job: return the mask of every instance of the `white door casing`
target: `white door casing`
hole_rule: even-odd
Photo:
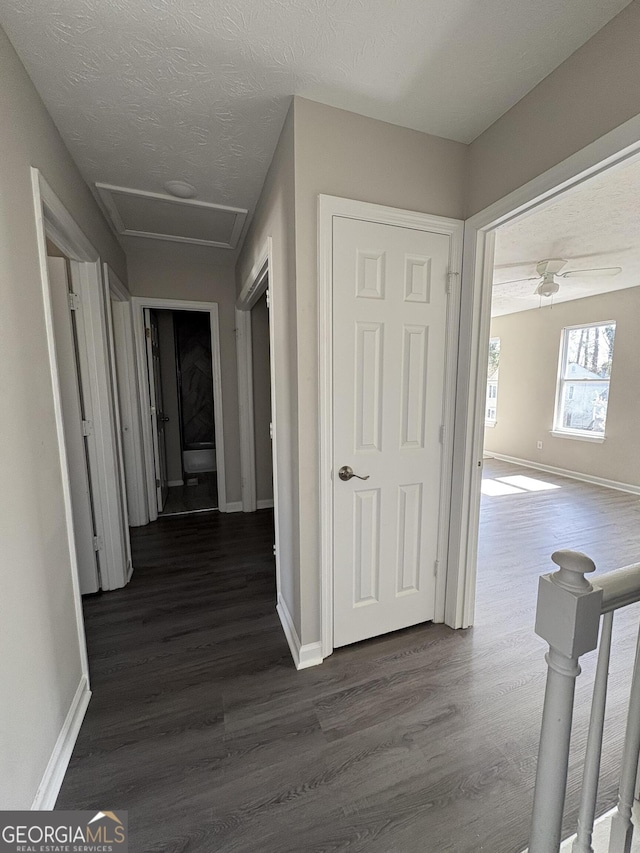
[[[162,512],[168,493],[168,487],[164,417],[162,398],[161,370],[159,348],[159,327],[157,317],[154,311],[145,307],[144,312],[147,359],[149,383],[150,415],[152,428],[154,463],[156,478],[156,496],[158,513]]]
[[[67,262],[64,258],[50,256],[47,260],[55,338],[56,359],[59,377],[66,451],[72,503],[74,536],[80,590],[81,594],[95,593],[100,589],[97,557],[94,538],[96,534],[90,480],[87,440],[83,432],[83,413],[79,369],[71,309],[69,281]],[[87,430],[91,422],[90,411],[84,411]]]
[[[336,647],[433,619],[436,611],[436,573],[438,568],[445,384],[450,236],[398,226],[333,217],[333,335],[334,643]],[[337,473],[343,465],[370,479],[342,481]]]

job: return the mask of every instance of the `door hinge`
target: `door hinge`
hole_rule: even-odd
[[[160,488],[160,481],[157,477],[156,480],[156,488]]]
[[[82,420],[82,435],[85,437],[92,435],[93,429],[91,420]]]
[[[156,414],[156,407],[152,405],[150,407],[150,413],[152,416]]]
[[[79,310],[80,306],[80,298],[79,294],[75,293],[76,292],[69,291],[68,296],[68,301],[70,310],[74,311]]]
[[[266,302],[267,308],[270,308],[271,299],[270,298],[270,290],[268,287],[265,292],[266,298]]]
[[[270,422],[269,427],[269,435],[271,440],[273,440],[273,424],[274,423]]]
[[[150,339],[151,337],[151,329],[147,327],[145,329],[145,335],[147,339]]]
[[[439,562],[437,559],[434,563],[434,576],[438,577],[437,576],[439,571]]]
[[[445,426],[441,425],[439,429],[439,440],[441,444],[444,444],[445,436]]]
[[[275,558],[277,552],[276,551],[276,546],[274,542],[273,549],[273,554]]]
[[[446,293],[449,294],[451,293],[452,285],[452,280],[460,276],[460,272],[456,272],[448,271],[447,276]]]
[[[93,537],[93,543],[94,551],[98,552],[98,551],[102,550],[104,546],[102,537],[97,535]]]

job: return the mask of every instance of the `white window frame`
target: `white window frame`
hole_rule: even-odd
[[[566,384],[579,385],[605,381],[610,384],[610,376],[592,380],[588,379],[568,379],[564,376],[567,366],[567,359],[569,339],[569,333],[578,329],[598,328],[611,325],[616,326],[616,320],[608,320],[567,326],[562,329],[556,386],[556,390],[553,425],[551,433],[554,437],[569,438],[599,443],[605,442],[606,434],[606,417],[605,421],[605,429],[601,432],[572,429],[562,425],[564,412],[563,399],[563,389]]]

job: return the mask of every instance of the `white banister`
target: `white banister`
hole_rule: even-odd
[[[588,737],[585,756],[585,765],[576,839],[573,844],[572,853],[594,853],[592,842],[602,749],[608,677],[613,621],[613,611],[605,614],[602,621],[599,652],[594,687]]]
[[[612,818],[609,853],[630,853],[633,835],[632,811],[638,767],[638,759],[640,751],[640,634],[639,634],[634,666],[624,745],[623,759],[619,786],[618,807]]]
[[[529,853],[559,853],[566,787],[576,679],[580,672],[580,655],[597,648],[599,627],[602,623],[585,758],[577,834],[573,843],[572,853],[593,853],[593,832],[602,749],[614,611],[640,600],[640,562],[599,576],[591,584],[584,575],[596,570],[593,561],[584,554],[572,551],[557,551],[551,557],[560,569],[540,578],[535,631],[550,644],[546,657],[548,668],[534,797]],[[612,818],[608,853],[630,853],[633,839],[632,808],[636,789],[640,787],[640,638],[639,634],[632,682],[617,809]]]
[[[640,592],[640,562],[610,572],[600,576],[593,581],[593,586],[603,590],[603,613],[616,610],[638,601]]]

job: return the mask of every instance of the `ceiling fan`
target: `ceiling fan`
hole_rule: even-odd
[[[568,270],[564,272],[560,272],[569,261],[562,259],[546,259],[538,262],[536,266],[537,276],[503,282],[495,282],[493,287],[529,281],[540,281],[533,294],[550,298],[560,290],[560,284],[558,278],[575,278],[596,276],[600,277],[617,275],[623,270],[620,266],[615,267]]]

